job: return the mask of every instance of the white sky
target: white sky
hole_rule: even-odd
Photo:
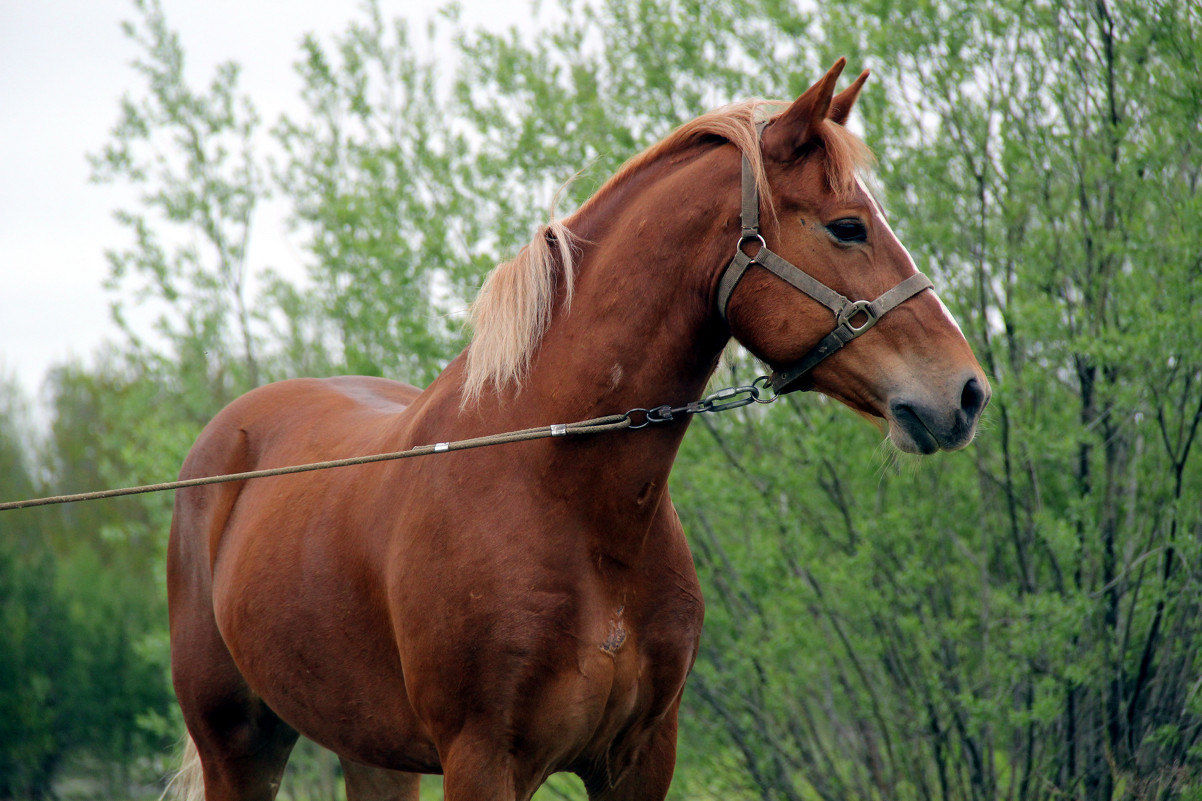
[[[110,295],[101,288],[108,271],[103,251],[126,243],[126,233],[111,219],[114,209],[136,206],[134,194],[115,186],[90,185],[86,154],[99,151],[116,121],[120,96],[143,91],[129,63],[137,51],[120,30],[120,21],[135,17],[132,3],[110,0],[0,0],[0,375],[15,375],[29,397],[37,397],[48,368],[76,357],[88,361],[102,340],[120,337],[109,316]],[[312,0],[267,3],[260,0],[162,0],[168,24],[181,34],[191,84],[206,87],[217,64],[231,59],[242,65],[241,86],[256,104],[264,123],[272,124],[282,110],[296,108],[299,82],[292,69],[302,35],[311,31],[326,39],[362,15],[360,4]],[[528,0],[463,0],[463,23],[497,29],[526,22],[532,12]],[[300,273],[300,257],[281,220],[258,221],[253,246],[269,253],[252,264],[266,263],[289,274]],[[443,0],[379,0],[385,19],[406,15],[417,27]]]

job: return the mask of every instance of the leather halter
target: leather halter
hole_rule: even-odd
[[[779,395],[810,387],[809,372],[819,363],[868,330],[886,313],[922,291],[934,285],[922,272],[908,277],[873,301],[859,300],[853,301],[804,272],[768,248],[759,227],[759,194],[749,160],[744,153],[742,157],[741,192],[741,215],[742,229],[735,255],[722,276],[717,293],[717,306],[723,320],[727,320],[727,307],[734,289],[752,265],[759,265],[831,310],[835,316],[836,327],[802,358],[775,371],[770,378],[772,388]],[[751,241],[759,242],[760,247],[754,255],[749,255],[742,249]],[[765,124],[761,123],[756,129],[761,135]],[[858,326],[852,320],[865,318]]]

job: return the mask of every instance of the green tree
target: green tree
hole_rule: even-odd
[[[435,65],[419,56],[409,26],[402,20],[386,25],[375,3],[366,5],[363,22],[354,22],[328,46],[312,35],[305,38],[297,70],[302,79],[306,117],[282,119],[273,131],[286,156],[276,175],[281,191],[288,192],[294,225],[303,233],[308,254],[312,312],[343,372],[396,377],[421,386],[430,381],[462,345],[461,320],[450,315],[463,307],[464,281],[473,281],[485,269],[472,244],[482,238],[457,168],[466,155],[466,143],[448,120],[438,93]]]
[[[75,665],[60,659],[62,647],[72,640],[66,606],[56,591],[52,561],[47,551],[27,555],[14,545],[9,528],[0,542],[0,664],[0,798],[45,798],[51,794],[51,783],[63,758],[75,744],[69,708],[61,702],[60,692],[81,676],[74,672]]]
[[[111,268],[109,288],[131,290],[136,304],[151,303],[154,333],[163,339],[184,371],[207,376],[213,390],[228,398],[259,382],[260,354],[252,319],[248,249],[254,212],[269,190],[255,148],[259,119],[251,102],[237,90],[238,68],[233,62],[221,65],[207,90],[192,90],[184,76],[185,54],[177,34],[169,28],[157,0],[136,0],[137,20],[123,24],[124,32],[140,51],[132,65],[146,83],[146,96],[122,98],[119,120],[107,145],[91,158],[94,182],[123,182],[142,189],[140,211],[119,210],[115,217],[132,233],[133,245],[107,253]],[[160,350],[143,344],[143,333],[130,322],[126,298],[113,304],[114,317],[130,338],[131,347],[153,356]]]
[[[41,539],[39,514],[12,515],[0,522],[0,798],[43,797],[49,794],[51,777],[68,746],[64,734],[68,719],[54,701],[55,691],[61,684],[65,667],[54,658],[67,636],[65,607],[55,590],[52,558]],[[0,381],[0,485],[5,500],[30,497],[40,488],[34,474],[29,444],[22,432],[29,422],[26,405],[15,382],[5,376]]]
[[[964,326],[996,389],[981,437],[968,451],[922,463],[887,455],[874,431],[833,403],[807,396],[696,423],[672,481],[710,604],[702,653],[685,699],[677,796],[809,799],[1196,798],[1202,783],[1198,678],[1202,472],[1196,445],[1202,414],[1200,130],[1202,19],[1188,0],[830,2],[808,13],[774,1],[564,0],[556,26],[534,33],[469,30],[451,11],[422,39],[372,6],[329,43],[309,36],[298,59],[306,111],[271,128],[284,158],[269,171],[259,149],[260,125],[229,64],[199,93],[183,81],[183,49],[155,3],[143,2],[129,28],[147,96],[125,101],[113,141],[95,160],[97,179],[129,182],[146,190],[140,211],[122,212],[134,244],[110,257],[119,320],[143,297],[159,311],[155,340],[131,336],[93,370],[60,370],[46,473],[74,489],[157,480],[174,471],[198,429],[226,400],[258,382],[300,373],[364,372],[426,383],[464,341],[457,315],[486,270],[526,240],[567,178],[586,170],[562,195],[563,212],[582,200],[627,157],[706,108],[747,95],[791,96],[839,54],[875,69],[855,122],[879,155],[878,177],[895,226]],[[164,672],[160,590],[131,589],[116,574],[156,579],[170,506],[165,497],[43,518],[56,560],[0,553],[7,620],[40,620],[64,604],[80,641],[105,657],[116,700],[95,719],[121,721],[110,757],[128,761],[152,748],[166,716],[158,689],[140,695],[134,684]],[[310,262],[305,286],[264,274],[259,296],[246,257],[251,217],[269,188],[288,205]],[[57,719],[47,712],[1,758],[51,766],[69,749],[101,749],[85,730],[46,739]],[[743,383],[756,366],[734,349],[717,381]],[[458,61],[435,65],[422,49],[448,30]],[[0,704],[47,686],[53,678],[0,687]],[[28,660],[32,641],[11,637],[0,660]],[[334,769],[313,756],[312,785],[326,786]],[[20,675],[49,676],[53,669],[27,661]],[[106,629],[104,609],[125,622]]]
[[[995,383],[992,421],[970,453],[976,469],[968,472],[965,457],[878,473],[807,454],[848,453],[855,434],[838,425],[837,441],[813,431],[814,444],[797,453],[782,433],[769,476],[755,470],[753,431],[771,430],[769,420],[730,436],[724,451],[747,479],[745,514],[726,525],[780,532],[773,545],[787,555],[792,537],[822,543],[797,563],[800,579],[769,571],[776,560],[717,535],[698,552],[731,622],[706,628],[717,652],[698,666],[697,694],[714,709],[763,797],[942,797],[1175,797],[1197,787],[1197,574],[1188,570],[1197,539],[1183,542],[1182,531],[1199,531],[1199,471],[1194,443],[1202,409],[1197,345],[1202,328],[1197,314],[1166,311],[1198,308],[1197,163],[1197,78],[1188,67],[1197,52],[1199,18],[1188,4],[936,4],[905,7],[881,3],[830,6],[830,14],[856,14],[857,25],[827,30],[836,49],[885,63],[861,108],[899,231],[943,287]],[[762,644],[779,638],[820,655],[825,665],[796,664],[787,690]],[[803,513],[767,514],[782,485],[820,488],[826,502]],[[752,592],[765,585],[791,589],[808,603],[786,622],[774,623],[780,590]],[[689,530],[723,531],[707,509]],[[700,511],[715,489],[706,483],[693,504]],[[730,570],[750,578],[732,584]]]

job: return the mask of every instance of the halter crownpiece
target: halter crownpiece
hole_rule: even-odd
[[[727,307],[735,288],[751,266],[759,265],[831,310],[835,314],[836,327],[799,360],[774,372],[771,377],[771,386],[778,395],[811,388],[808,374],[816,365],[871,328],[883,315],[924,290],[933,287],[932,282],[920,272],[910,276],[874,300],[857,300],[853,301],[809,275],[768,248],[759,227],[759,194],[749,160],[745,153],[742,157],[741,192],[741,220],[742,228],[735,255],[723,274],[717,291],[717,306],[723,320],[727,322]],[[748,255],[743,248],[751,242],[759,243],[759,248],[754,255]],[[766,123],[759,123],[757,133],[761,135]],[[855,321],[861,317],[864,321],[857,325]]]

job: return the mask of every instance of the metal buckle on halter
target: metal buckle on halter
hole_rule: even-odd
[[[847,327],[854,337],[863,333],[876,324],[879,318],[872,307],[870,301],[862,300],[857,300],[851,302],[840,311],[836,318],[838,325]],[[858,326],[852,323],[852,318],[862,313],[868,318],[862,325]]]

